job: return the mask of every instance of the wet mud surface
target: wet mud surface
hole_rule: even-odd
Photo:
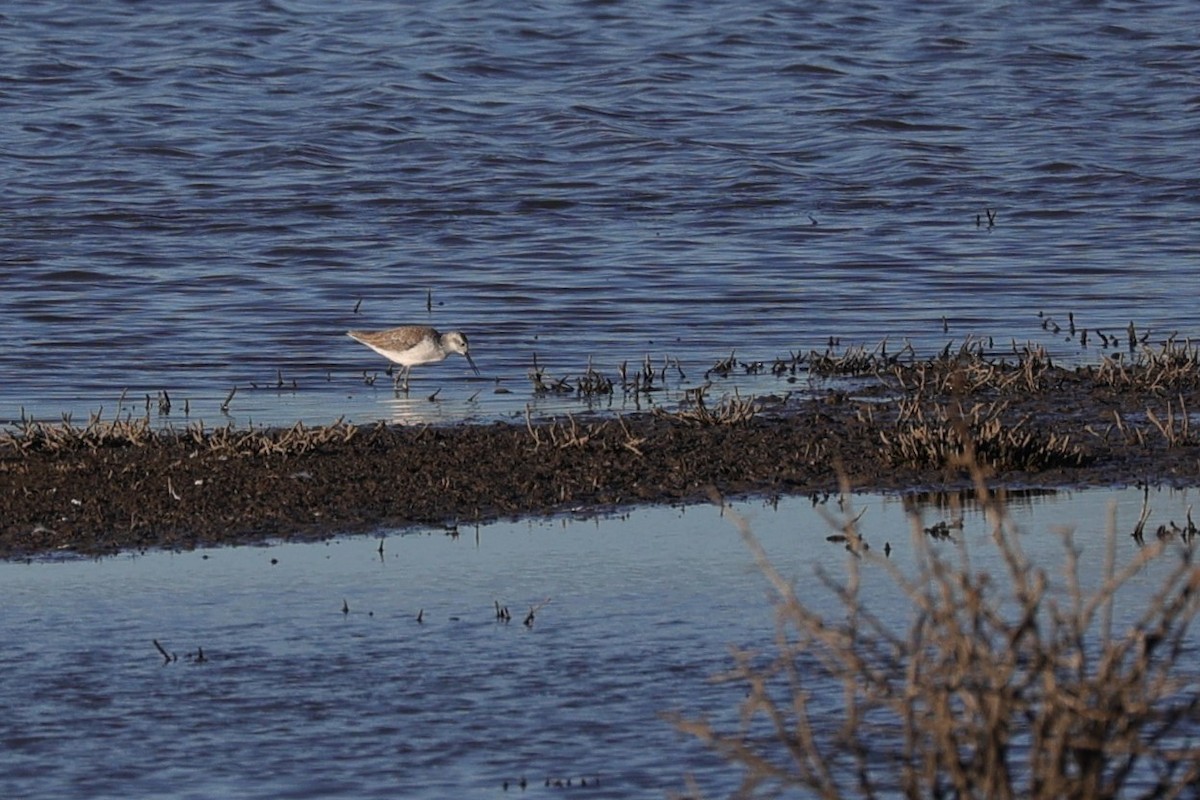
[[[136,425],[10,432],[0,441],[0,558],[25,557],[62,551],[91,555],[151,548],[188,548],[286,538],[313,538],[385,527],[451,525],[580,509],[599,512],[636,504],[695,501],[709,498],[714,488],[725,496],[819,494],[836,491],[842,475],[854,490],[897,492],[969,487],[967,471],[928,442],[960,450],[960,433],[978,440],[992,483],[1012,488],[1133,484],[1200,484],[1200,441],[1187,424],[1186,407],[1200,408],[1200,393],[1111,388],[1065,376],[1052,392],[974,393],[968,397],[887,396],[886,386],[851,397],[837,391],[796,402],[757,401],[741,415],[729,408],[548,422],[447,427],[353,426],[263,431],[153,431]]]

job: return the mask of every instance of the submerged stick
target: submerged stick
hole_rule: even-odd
[[[1151,513],[1148,505],[1149,487],[1148,483],[1144,486],[1143,502],[1141,512],[1132,536],[1138,544],[1144,543],[1144,531],[1145,525]]]
[[[169,663],[173,660],[171,654],[161,645],[157,639],[152,639],[153,643],[156,648],[163,657],[164,659],[164,663]]]

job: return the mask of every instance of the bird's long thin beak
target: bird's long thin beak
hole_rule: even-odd
[[[469,353],[463,353],[463,354],[477,377],[481,374]]]

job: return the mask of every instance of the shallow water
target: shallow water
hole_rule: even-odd
[[[707,680],[729,665],[729,646],[768,647],[774,631],[767,588],[733,525],[712,506],[640,509],[620,517],[496,523],[450,536],[442,530],[381,538],[357,537],[319,543],[0,565],[0,598],[6,610],[0,641],[0,796],[29,798],[142,797],[497,797],[525,777],[528,796],[557,796],[554,780],[589,781],[587,797],[661,797],[694,779],[712,797],[734,789],[740,775],[671,729],[659,714],[673,709],[731,724],[740,691]],[[1039,495],[1010,505],[1025,551],[1059,581],[1060,527],[1074,527],[1088,581],[1099,572],[1110,499],[1116,502],[1118,563],[1127,563],[1136,550],[1128,535],[1141,505],[1138,491]],[[809,501],[792,500],[773,506],[737,503],[781,571],[813,607],[832,613],[835,606],[814,575],[817,568],[843,575],[847,556]],[[891,542],[893,563],[909,568],[913,553],[902,505],[896,498],[855,497],[863,533],[876,549]],[[976,567],[1002,574],[982,514],[968,506],[962,533]],[[905,622],[896,590],[878,566],[864,571],[865,598],[885,617]],[[1135,575],[1120,613],[1133,614],[1161,581],[1164,562]],[[1162,491],[1152,495],[1153,520],[1183,519],[1195,493]],[[496,622],[496,601],[511,609],[512,622]],[[152,641],[177,654],[179,661],[164,663]],[[1180,671],[1200,666],[1192,646]],[[950,514],[926,508],[925,525]],[[532,606],[537,610],[531,626],[521,624]]]
[[[1198,5],[1182,0],[1138,4],[965,2],[745,3],[423,3],[412,8],[363,0],[335,5],[293,0],[152,3],[12,3],[0,12],[0,420],[115,410],[123,389],[134,414],[164,390],[173,401],[172,416],[224,423],[220,403],[238,386],[229,414],[239,422],[495,419],[524,413],[534,353],[553,375],[580,374],[590,361],[612,378],[622,362],[680,360],[686,389],[731,349],[748,362],[826,346],[829,337],[871,346],[886,336],[927,350],[970,335],[1045,342],[1066,357],[1080,353],[1079,341],[1042,331],[1037,311],[1113,335],[1133,321],[1156,337],[1198,335],[1193,313],[1200,195]],[[342,332],[409,321],[468,331],[485,379],[473,380],[461,359],[418,370],[412,398],[397,402],[385,383],[363,384],[386,365]],[[717,386],[760,394],[798,388],[780,379],[744,377]],[[539,410],[579,409],[578,402],[539,402]]]

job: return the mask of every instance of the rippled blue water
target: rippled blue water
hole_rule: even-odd
[[[829,336],[871,345],[886,336],[931,348],[968,335],[1042,340],[1069,354],[1080,347],[1042,332],[1038,310],[1112,332],[1133,320],[1157,334],[1193,335],[1200,198],[1200,44],[1200,7],[1191,2],[707,3],[309,2],[305,0],[147,3],[102,0],[91,3],[9,3],[0,13],[0,418],[113,409],[122,389],[137,403],[165,389],[179,411],[214,421],[230,388],[240,387],[230,413],[257,421],[490,418],[516,412],[532,399],[526,374],[534,354],[556,374],[579,374],[589,361],[611,376],[623,360],[679,358],[691,386],[723,354],[763,360],[825,345]],[[362,377],[386,365],[341,333],[409,321],[467,330],[486,379],[472,382],[462,359],[417,371],[415,400],[400,403]],[[742,379],[746,391],[784,391],[779,380]]]
[[[386,537],[382,556],[369,536],[313,544],[30,564],[0,563],[5,620],[0,632],[0,796],[25,798],[158,797],[298,798],[499,797],[505,792],[544,799],[562,794],[544,781],[573,780],[572,797],[664,797],[692,776],[711,798],[729,794],[741,774],[675,732],[659,714],[672,709],[732,726],[743,692],[708,680],[730,666],[730,645],[769,652],[775,632],[767,588],[734,528],[714,507],[638,510],[620,519],[498,523],[451,538],[441,531]],[[1102,563],[1109,499],[1117,501],[1117,563],[1126,565],[1136,549],[1126,533],[1137,517],[1142,494],[1129,490],[1061,495],[1011,507],[1023,548],[1061,587],[1059,526],[1074,527],[1086,582],[1094,586]],[[809,605],[837,620],[836,603],[816,578],[816,568],[842,578],[848,558],[819,512],[802,498],[771,507],[740,504],[777,567]],[[877,550],[890,541],[892,564],[909,571],[914,554],[902,505],[893,498],[855,499],[862,532]],[[875,612],[901,626],[909,622],[893,582],[877,564],[863,570],[864,597]],[[975,568],[1005,575],[983,515],[968,507],[962,532]],[[1174,559],[1165,559],[1136,575],[1118,609],[1118,630],[1145,607]],[[1182,519],[1192,494],[1162,492],[1152,497],[1154,520]],[[812,699],[818,729],[838,726],[837,690]],[[1178,676],[1195,672],[1195,647],[1184,655]],[[156,639],[180,660],[166,665],[152,645]],[[495,620],[494,602],[509,606],[512,622]],[[537,612],[530,628],[521,624],[531,605]],[[947,516],[927,509],[926,525]]]

